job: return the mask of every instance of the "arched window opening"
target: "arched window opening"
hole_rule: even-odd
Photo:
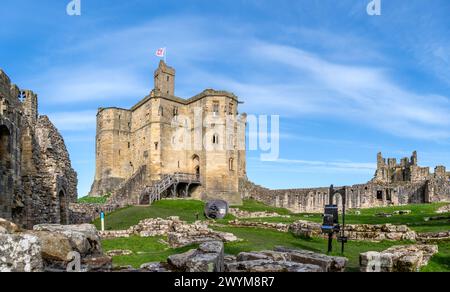
[[[218,134],[214,134],[213,137],[212,141],[214,145],[215,144],[219,144],[219,135]]]
[[[229,169],[230,171],[234,171],[234,160],[235,159],[231,158],[229,160]]]
[[[58,197],[59,199],[60,220],[60,224],[63,225],[64,225],[68,224],[67,219],[66,201],[66,197],[63,191],[61,190]]]

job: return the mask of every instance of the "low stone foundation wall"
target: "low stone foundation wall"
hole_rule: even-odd
[[[105,214],[110,213],[116,210],[120,207],[118,204],[93,204],[69,203],[69,219],[71,224],[79,224],[90,223],[96,219],[100,217],[100,213],[102,210]]]
[[[236,219],[229,222],[230,225],[238,227],[250,227],[257,228],[270,229],[282,232],[288,232],[289,230],[289,226],[288,224],[280,223],[258,222],[248,221],[241,221],[237,219]]]
[[[170,256],[165,263],[150,263],[144,264],[137,270],[130,268],[126,268],[118,271],[130,272],[135,271],[158,272],[262,272],[344,272],[348,259],[341,257],[334,257],[303,250],[296,250],[279,247],[272,251],[250,252],[244,252],[236,256],[225,255],[223,242],[218,241],[213,241],[200,244],[199,249],[193,249],[185,253]]]
[[[360,268],[361,272],[418,272],[420,268],[428,265],[430,258],[438,252],[438,245],[411,245],[409,246],[394,246],[380,253],[378,252],[368,252],[360,254]]]
[[[229,208],[229,213],[239,219],[254,218],[263,218],[276,217],[285,218],[289,218],[292,216],[286,215],[281,215],[277,213],[273,212],[250,212],[243,210],[242,210],[235,208]]]
[[[417,234],[405,225],[394,225],[390,224],[378,225],[367,225],[364,224],[360,225],[345,225],[345,234],[350,240],[371,241],[380,241],[387,240],[398,241],[402,240],[406,241],[409,240],[413,241],[416,240]],[[324,236],[321,231],[321,224],[304,221],[299,221],[289,225],[289,231],[298,236],[308,237],[319,236]]]
[[[423,233],[419,233],[417,236],[417,240],[422,243],[437,243],[443,241],[449,241],[450,243],[450,231],[446,231],[448,232],[441,232]]]
[[[198,221],[192,224],[180,220],[179,217],[170,217],[166,219],[157,218],[155,219],[146,219],[139,222],[139,224],[131,227],[127,230],[109,231],[100,232],[100,236],[104,239],[118,238],[134,236],[146,237],[161,236],[167,236],[169,246],[176,248],[205,242],[213,240],[219,240],[223,242],[227,242],[238,241],[237,237],[230,233],[221,232],[215,231],[209,228],[207,222],[202,221]]]
[[[446,205],[438,209],[438,210],[435,212],[439,214],[450,213],[450,204],[448,205]]]
[[[417,234],[405,225],[399,225],[385,224],[383,225],[346,225],[345,229],[346,235],[350,240],[369,241],[373,241],[394,240],[392,241],[408,240],[413,241],[417,239]],[[248,227],[270,229],[282,232],[290,232],[297,236],[308,238],[315,237],[327,237],[322,232],[320,223],[305,221],[300,220],[291,224],[262,222],[246,221],[242,221],[235,219],[237,220],[230,221],[229,224],[237,227]]]

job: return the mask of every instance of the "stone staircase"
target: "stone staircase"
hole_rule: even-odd
[[[175,173],[173,174],[164,174],[159,181],[155,182],[152,186],[145,187],[140,196],[139,203],[141,205],[150,205],[156,201],[161,200],[162,196],[169,191],[171,191],[170,197],[177,197],[177,189],[180,184],[184,185],[185,189],[184,196],[188,198],[188,192],[191,185],[201,185],[201,180],[199,176],[194,174],[182,173]]]
[[[119,185],[108,200],[107,204],[113,205],[117,205],[118,208],[125,207],[131,205],[139,205],[139,197],[135,194],[140,194],[146,186],[147,170],[147,166],[141,166],[130,178]]]

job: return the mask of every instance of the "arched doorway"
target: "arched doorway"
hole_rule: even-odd
[[[0,127],[0,168],[4,171],[12,167],[10,165],[11,158],[10,147],[9,148],[10,140],[10,132],[9,130],[6,126],[2,125]]]
[[[195,167],[195,174],[197,179],[200,179],[200,166],[196,166],[198,167]]]
[[[197,155],[193,155],[192,157],[192,161],[194,172],[198,180],[199,179],[200,179],[201,172],[200,171],[200,157]]]
[[[68,223],[67,220],[67,215],[66,202],[66,198],[65,194],[63,190],[61,190],[58,195],[59,201],[60,220],[60,224],[62,225],[66,225]]]

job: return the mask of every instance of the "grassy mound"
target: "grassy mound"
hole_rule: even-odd
[[[193,200],[162,200],[156,202],[150,206],[133,206],[118,210],[110,214],[107,214],[105,220],[106,224],[105,225],[106,230],[125,230],[134,225],[138,224],[141,220],[149,218],[166,218],[172,216],[178,216],[181,220],[186,221],[191,223],[196,221],[198,215],[199,220],[207,220],[203,215],[204,206],[204,202]],[[100,220],[98,219],[93,222],[100,229]],[[229,215],[223,220],[226,221],[233,219],[233,216]]]

